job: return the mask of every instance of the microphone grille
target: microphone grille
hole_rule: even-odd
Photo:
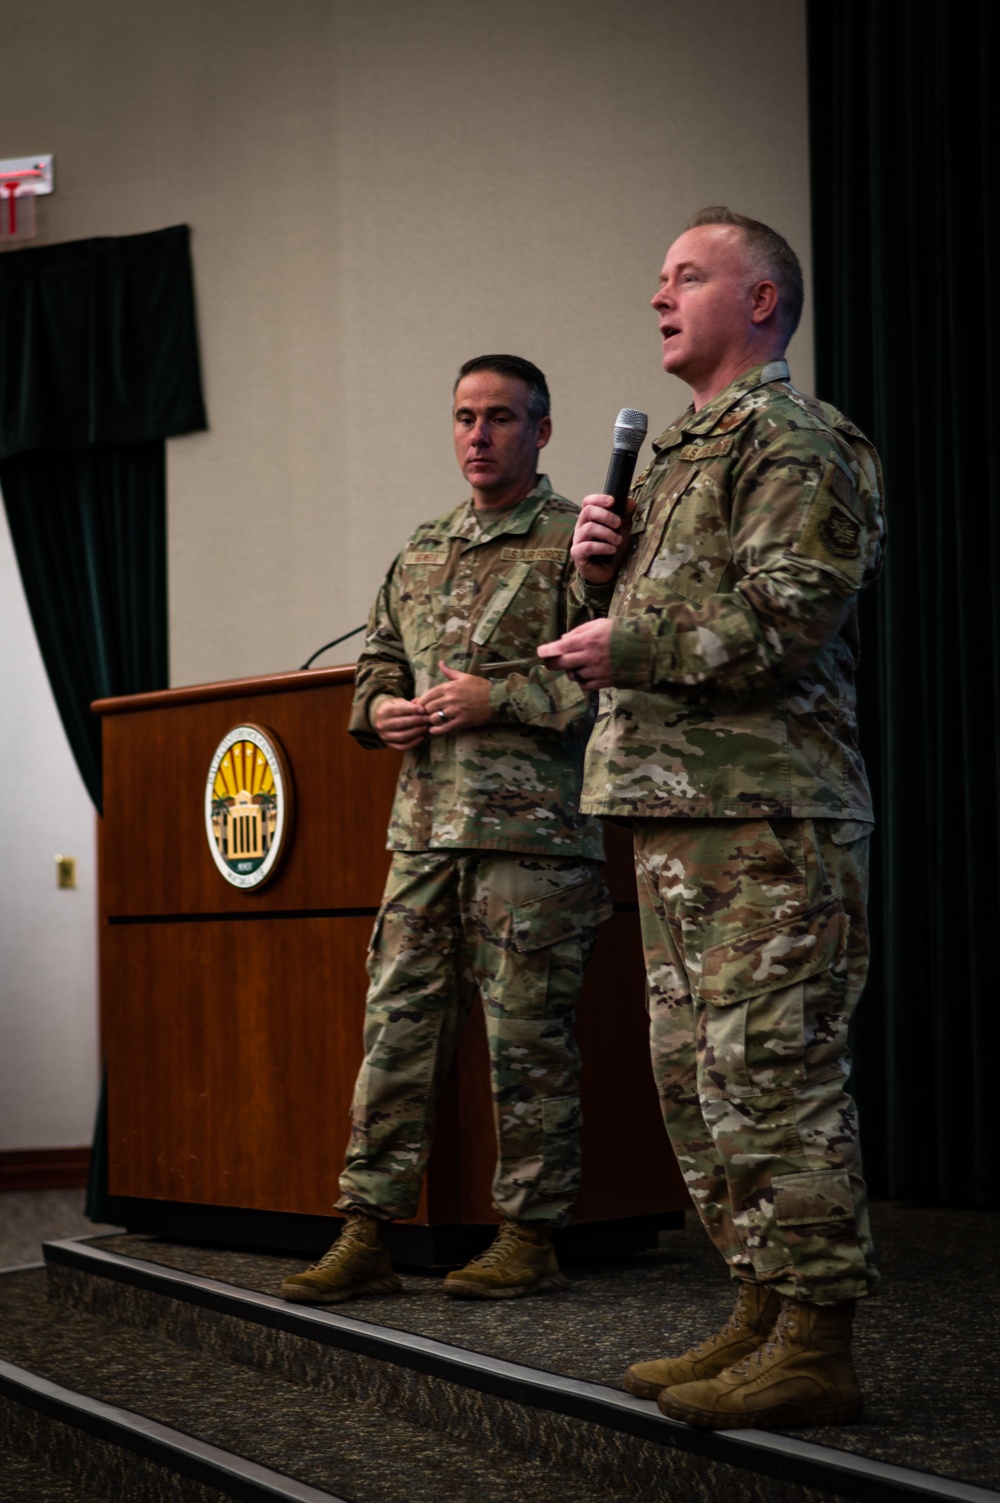
[[[633,453],[638,453],[646,436],[648,428],[648,418],[645,412],[632,409],[623,409],[619,412],[614,429],[614,448]]]

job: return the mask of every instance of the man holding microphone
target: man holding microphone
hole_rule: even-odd
[[[665,369],[690,385],[694,403],[654,444],[654,457],[619,516],[607,495],[586,497],[573,536],[578,592],[593,617],[538,652],[602,698],[585,765],[582,810],[632,822],[648,982],[652,1062],[668,1131],[696,1208],[735,1281],[735,1311],[724,1328],[688,1353],[637,1363],[626,1375],[626,1388],[693,1426],[770,1428],[849,1422],[862,1412],[849,1346],[855,1302],[877,1288],[854,1106],[845,1089],[848,1021],[864,984],[868,947],[865,912],[871,801],[857,741],[854,676],[858,655],[856,596],[879,572],[884,531],[878,456],[860,431],[837,411],[794,390],[783,356],[803,305],[801,271],[791,247],[768,227],[724,208],[701,212],[668,251],[655,297]]]

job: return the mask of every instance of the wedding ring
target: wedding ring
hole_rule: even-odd
[[[447,717],[444,711],[439,709],[437,713],[438,718],[443,722],[447,720]]]

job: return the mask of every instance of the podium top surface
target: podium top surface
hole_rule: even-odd
[[[212,683],[192,685],[158,691],[100,699],[92,702],[91,709],[96,715],[105,716],[229,699],[244,698],[250,695],[295,692],[337,684],[354,682],[355,664],[316,668]]]

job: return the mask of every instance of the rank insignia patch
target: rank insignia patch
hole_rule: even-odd
[[[698,460],[716,457],[723,457],[729,453],[734,441],[732,435],[704,442],[693,442],[686,445],[680,450],[680,459],[685,460]]]
[[[832,553],[841,558],[856,558],[859,553],[860,523],[845,510],[835,504],[830,510],[819,526],[819,534]]]

